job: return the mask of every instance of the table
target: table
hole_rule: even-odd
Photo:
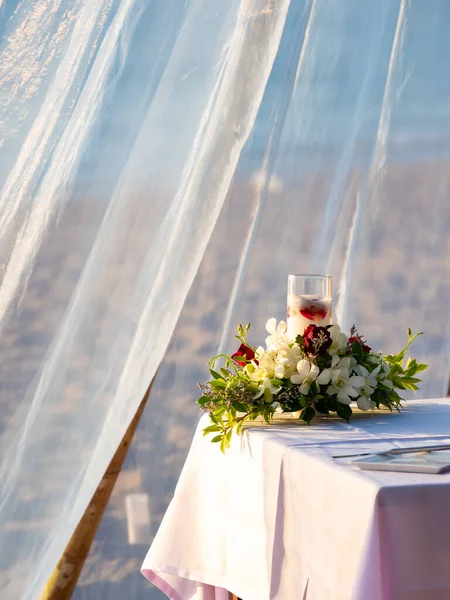
[[[201,420],[172,501],[142,567],[143,574],[173,600],[227,600],[230,592],[245,600],[450,600],[450,474],[436,475],[367,471],[361,471],[350,465],[351,458],[332,458],[353,453],[429,444],[450,443],[450,399],[410,401],[401,413],[355,414],[350,425],[333,418],[323,418],[309,427],[286,416],[272,425],[257,424],[245,429],[242,437],[236,436],[225,456],[201,434],[206,416]]]

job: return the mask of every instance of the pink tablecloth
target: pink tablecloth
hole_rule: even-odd
[[[326,417],[309,428],[288,418],[272,426],[258,425],[246,429],[242,438],[237,437],[225,456],[200,433],[206,422],[201,420],[173,499],[142,567],[142,573],[173,600],[223,600],[228,589],[244,600],[450,600],[450,475],[432,475],[360,471],[349,465],[350,459],[331,458],[337,455],[430,443],[450,443],[450,400],[411,401],[401,414],[355,415],[351,425]]]

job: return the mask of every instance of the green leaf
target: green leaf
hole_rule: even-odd
[[[376,389],[371,396],[370,400],[371,399],[374,403],[375,402],[377,408],[379,408],[381,395],[380,390]]]
[[[222,378],[222,377],[219,373],[212,369],[209,369],[210,372],[213,378],[217,380]]]
[[[315,415],[315,411],[313,407],[311,406],[307,406],[302,412],[300,416],[300,419],[304,421],[309,425]]]
[[[303,407],[307,407],[309,404],[309,399],[307,396],[301,395],[299,399],[300,405]]]
[[[422,380],[418,378],[408,376],[403,378],[402,381],[405,384],[409,383],[408,384],[412,383],[416,384],[417,383],[421,383]]]
[[[320,399],[316,401],[315,401],[314,405],[317,412],[324,414],[329,414],[329,409],[327,405],[327,403],[325,399]]]
[[[338,405],[339,407],[341,403],[338,402],[337,399],[336,399],[332,397],[328,397],[327,401],[328,409],[331,411],[337,411]]]
[[[409,357],[406,364],[405,371],[406,372],[410,372],[411,370],[411,373],[415,372],[417,365],[417,360],[410,357]]]
[[[270,425],[271,423],[271,418],[272,414],[271,412],[266,410],[263,414],[263,417],[266,423]]]
[[[406,345],[403,349],[403,350],[393,357],[393,358],[395,362],[402,362],[406,351],[412,343],[416,338],[423,334],[422,332],[417,334],[413,335],[410,329],[408,329],[408,341]]]
[[[202,406],[208,402],[212,399],[208,396],[201,396],[196,402],[201,406]]]
[[[310,386],[310,389],[314,395],[318,394],[320,391],[320,387],[317,381],[316,380],[312,382]]]
[[[221,441],[223,436],[222,435],[221,433],[220,435],[217,435],[209,441],[211,441],[211,443],[216,443]]]
[[[209,433],[221,431],[221,428],[217,425],[212,425],[203,429],[203,435],[205,436],[209,434]]]
[[[238,401],[234,401],[232,404],[233,408],[237,411],[240,412],[245,413],[247,412],[247,408],[246,407],[243,403]]]
[[[226,382],[222,379],[217,379],[210,382],[211,386],[218,389],[223,389],[227,387],[227,386]]]
[[[405,387],[402,382],[400,378],[396,376],[394,376],[392,380],[393,382],[394,387],[399,388],[397,389],[405,390]]]
[[[362,362],[364,355],[363,349],[361,343],[357,340],[355,340],[352,345],[352,352],[353,356],[357,359],[358,362]]]
[[[345,404],[339,403],[336,409],[338,416],[349,423],[352,415],[352,410],[350,406]]]
[[[266,402],[271,403],[273,398],[272,394],[269,389],[265,388],[264,391],[263,396]]]
[[[229,370],[224,368],[220,368],[220,371],[224,379],[227,380],[230,376],[231,378],[232,374]]]

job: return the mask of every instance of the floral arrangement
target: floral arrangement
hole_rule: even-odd
[[[374,352],[353,326],[348,337],[337,324],[325,326],[310,325],[293,341],[288,338],[286,322],[277,323],[274,317],[267,321],[266,328],[269,334],[265,341],[266,347],[253,348],[246,339],[251,324],[238,327],[239,350],[231,356],[220,354],[208,362],[212,379],[203,385],[199,384],[203,394],[197,401],[201,408],[209,414],[212,424],[204,429],[204,434],[214,434],[211,441],[219,443],[223,452],[229,446],[233,431],[240,433],[244,423],[262,416],[267,423],[271,422],[275,412],[299,412],[299,418],[309,424],[317,414],[335,413],[349,423],[352,413],[351,403],[356,402],[359,409],[366,411],[385,407],[390,410],[400,410],[402,399],[397,390],[417,390],[421,380],[416,377],[417,373],[426,369],[427,365],[410,358],[404,363],[406,350],[419,334],[413,335],[409,329],[407,345],[397,354],[383,356],[381,352]],[[224,366],[217,368],[219,360],[224,361]]]

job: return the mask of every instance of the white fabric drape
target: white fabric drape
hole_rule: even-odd
[[[415,343],[413,354],[431,365],[418,397],[438,397],[446,394],[449,375],[449,230],[450,78],[450,39],[447,35],[450,13],[446,0],[429,3],[424,0],[362,0],[291,1],[278,53],[251,136],[242,153],[232,185],[157,378],[148,409],[79,584],[76,600],[120,597],[124,590],[133,597],[163,597],[136,574],[171,496],[199,414],[193,402],[198,394],[195,383],[207,379],[206,360],[219,349],[235,350],[234,329],[239,322],[252,322],[249,339],[256,344],[265,337],[264,326],[269,315],[284,318],[288,272],[331,272],[334,285],[334,316],[348,328],[355,322],[374,347],[389,352],[401,347],[407,327],[427,333]],[[125,509],[127,495],[144,492],[148,500],[149,530],[138,543],[129,541],[132,519]]]
[[[35,598],[64,547],[160,361],[175,326],[175,332],[126,468],[141,476],[118,491],[101,534],[118,565],[125,555],[135,561],[121,578],[96,545],[77,593],[84,598],[119,597],[151,591],[138,571],[145,549],[129,545],[122,525],[127,521],[123,491],[148,494],[153,532],[169,500],[198,415],[195,383],[206,378],[205,360],[219,349],[232,350],[235,324],[252,321],[250,340],[259,343],[268,316],[284,317],[287,273],[325,271],[333,274],[335,317],[348,328],[354,321],[375,347],[389,351],[401,345],[407,327],[425,332],[413,352],[430,365],[420,396],[444,396],[449,374],[449,237],[450,65],[449,8],[447,0],[339,0],[5,0],[0,3],[0,221],[1,440],[0,543],[10,551],[0,555],[1,598]],[[201,266],[177,323],[186,294],[201,260]]]
[[[227,191],[242,148],[252,128],[283,29],[288,0],[283,0],[266,12],[262,0],[230,0],[225,3],[133,0],[26,0],[6,3],[1,12],[3,35],[0,51],[1,194],[0,199],[2,284],[0,290],[2,349],[0,546],[0,585],[2,599],[36,598],[53,569],[139,403],[162,358]]]

